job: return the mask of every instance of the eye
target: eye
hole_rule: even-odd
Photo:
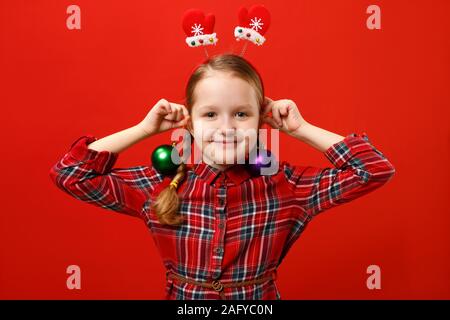
[[[248,116],[247,113],[243,112],[237,112],[236,115],[239,115],[237,116],[243,118]]]
[[[212,118],[215,114],[215,112],[208,112],[203,115],[209,118]]]

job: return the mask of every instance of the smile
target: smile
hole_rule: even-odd
[[[217,144],[222,145],[226,145],[228,146],[237,144],[240,142],[234,141],[213,141],[211,142]]]

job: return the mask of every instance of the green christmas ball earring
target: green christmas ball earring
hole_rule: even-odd
[[[177,149],[175,148],[176,142],[173,142],[172,145],[164,144],[159,146],[152,152],[151,159],[153,167],[160,173],[164,175],[170,175],[175,174],[180,163],[181,163],[180,156]]]
[[[193,137],[190,133],[184,137],[183,142],[182,157],[176,147],[176,142],[172,142],[172,145],[166,144],[160,145],[152,152],[151,157],[151,161],[154,168],[160,173],[164,175],[171,175],[175,174],[179,166],[182,162],[186,163],[184,159],[189,158],[191,152],[193,141]],[[188,145],[190,142],[190,146]]]

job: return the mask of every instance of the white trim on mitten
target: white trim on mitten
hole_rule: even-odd
[[[189,37],[186,38],[186,43],[191,47],[195,47],[209,45],[214,45],[217,43],[218,39],[216,36],[216,32],[211,34],[205,34]]]
[[[234,35],[236,38],[236,40],[244,39],[252,42],[256,45],[262,45],[265,41],[266,39],[260,34],[256,31],[254,29],[237,26],[234,31]]]

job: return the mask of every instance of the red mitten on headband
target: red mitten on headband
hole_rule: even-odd
[[[267,8],[262,5],[254,5],[248,11],[246,7],[241,7],[238,12],[238,16],[239,24],[235,29],[234,34],[237,40],[244,39],[252,42],[257,45],[262,45],[266,40],[263,35],[266,33],[270,25],[271,19],[270,13]]]
[[[183,14],[182,25],[184,31],[187,37],[185,42],[191,47],[195,47],[209,45],[215,45],[218,40],[214,32],[215,16],[210,13],[206,15],[199,9],[189,9]]]

